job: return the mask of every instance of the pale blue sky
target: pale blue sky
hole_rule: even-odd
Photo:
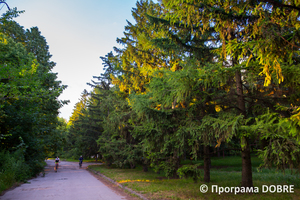
[[[92,76],[98,76],[102,71],[102,60],[98,57],[104,56],[109,52],[113,50],[113,46],[117,46],[116,39],[123,36],[124,26],[127,25],[126,20],[135,23],[131,15],[132,7],[135,7],[137,0],[87,0],[83,1],[77,0],[5,0],[11,8],[16,7],[20,10],[25,10],[25,12],[15,19],[20,25],[27,29],[36,25],[48,42],[50,53],[53,55],[52,60],[57,64],[53,71],[58,73],[58,79],[64,84],[69,86],[59,98],[63,100],[70,100],[69,105],[63,107],[60,111],[60,116],[68,120],[71,114],[75,104],[79,100],[81,92],[85,89],[91,90],[87,84],[92,78]],[[6,10],[6,7],[2,7],[1,13]]]

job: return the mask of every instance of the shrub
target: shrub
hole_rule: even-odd
[[[177,174],[178,174],[180,178],[185,178],[192,177],[195,183],[201,178],[201,172],[199,168],[198,169],[199,164],[195,164],[197,165],[185,165],[181,167],[177,170]]]
[[[7,171],[6,173],[0,172],[0,195],[2,192],[3,191],[11,187],[16,181],[15,181],[13,172],[10,171],[10,172]]]
[[[1,151],[0,154],[0,192],[10,187],[16,182],[21,182],[31,177],[32,174],[30,169],[31,169],[29,165],[25,162],[23,150],[22,149],[18,149],[18,150],[12,153],[11,153],[7,151]]]

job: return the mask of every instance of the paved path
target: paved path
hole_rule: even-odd
[[[89,173],[85,168],[87,164],[83,162],[83,167],[79,170],[78,163],[70,162],[61,162],[57,173],[54,172],[54,160],[48,160],[47,163],[46,170],[45,168],[46,173],[45,177],[40,176],[36,178],[29,180],[30,183],[23,184],[10,191],[6,192],[3,196],[0,196],[0,200],[26,200],[24,199],[33,200],[125,200],[127,197],[121,196],[113,191]]]

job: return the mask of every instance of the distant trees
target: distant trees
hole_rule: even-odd
[[[96,141],[99,136],[99,132],[101,132],[101,127],[97,126],[98,123],[96,119],[93,118],[93,114],[90,111],[89,105],[91,100],[87,91],[84,90],[81,97],[80,101],[75,105],[74,110],[69,120],[68,125],[68,130],[65,136],[66,142],[63,149],[62,154],[65,157],[69,157],[78,159],[81,154],[85,157],[94,156],[97,158],[97,154],[98,150]]]

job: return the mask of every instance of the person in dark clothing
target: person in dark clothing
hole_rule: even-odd
[[[80,156],[79,161],[80,168],[82,166],[83,158],[84,157]]]

